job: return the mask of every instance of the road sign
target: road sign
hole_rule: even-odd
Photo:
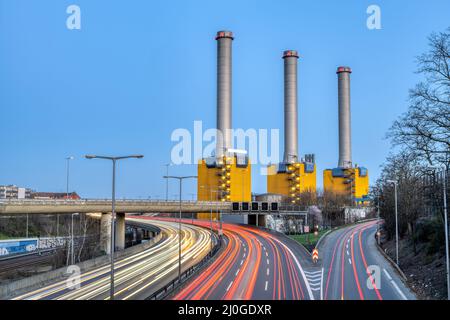
[[[309,226],[304,226],[304,233],[309,233]]]
[[[315,248],[312,253],[312,258],[315,263],[317,261],[319,257],[319,253],[317,249]]]

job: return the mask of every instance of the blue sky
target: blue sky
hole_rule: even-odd
[[[336,66],[347,65],[352,66],[352,134],[353,162],[368,167],[372,183],[379,174],[379,167],[390,150],[384,135],[394,119],[406,110],[408,91],[421,79],[415,72],[415,57],[427,50],[427,36],[434,31],[444,31],[449,25],[450,2],[446,0],[424,1],[382,1],[376,0],[318,1],[128,1],[48,0],[44,1],[0,0],[0,133],[1,139],[0,184],[15,184],[43,191],[65,191],[65,156],[76,156],[71,165],[71,188],[84,197],[110,197],[110,164],[100,161],[82,159],[88,153],[115,155],[142,153],[145,159],[124,161],[119,165],[117,197],[153,198],[165,196],[163,175],[174,143],[169,140],[175,128],[193,129],[193,120],[202,120],[204,128],[215,127],[216,77],[216,31],[224,29],[234,31],[233,57],[233,127],[238,128],[283,128],[283,78],[282,50],[297,49],[301,56],[299,63],[299,150],[301,154],[315,153],[318,166],[318,186],[322,186],[322,169],[336,166],[338,158]],[[366,8],[372,4],[380,5],[382,15],[382,30],[368,30]],[[81,7],[81,30],[68,30],[66,9],[71,3]],[[253,192],[266,192],[266,179],[255,166],[252,178]],[[196,165],[170,167],[172,174],[196,174]],[[190,199],[195,193],[195,181],[186,183],[184,196]],[[170,198],[177,197],[177,187],[171,182]]]

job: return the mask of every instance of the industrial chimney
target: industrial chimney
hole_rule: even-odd
[[[221,158],[226,150],[232,148],[232,136],[231,134],[232,122],[232,49],[233,33],[229,31],[219,31],[216,36],[217,44],[217,126],[216,157]]]
[[[339,158],[338,167],[343,168],[352,168],[351,149],[351,125],[350,102],[350,80],[351,68],[342,66],[337,68],[338,82],[338,86],[339,130]]]
[[[284,65],[284,142],[284,163],[294,163],[298,161],[298,126],[297,103],[297,61],[299,57],[297,51],[292,50],[288,50],[283,53]]]

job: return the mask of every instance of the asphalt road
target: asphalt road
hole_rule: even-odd
[[[221,300],[259,300],[264,299],[275,300],[279,299],[286,300],[314,299],[314,294],[306,280],[306,272],[313,267],[310,256],[305,249],[289,238],[278,233],[270,232],[254,227],[224,223],[223,225],[226,247],[210,266],[202,272],[172,298],[179,300],[203,300],[208,299]]]
[[[115,265],[115,299],[144,299],[164,285],[177,277],[178,271],[178,224],[170,221],[163,221],[139,219],[141,223],[145,221],[160,228],[163,234],[162,240],[150,248],[117,261]],[[107,265],[82,274],[80,280],[80,287],[76,289],[70,289],[66,280],[60,281],[16,297],[13,299],[28,299],[32,300],[41,299],[79,299],[83,300],[90,299],[96,300],[109,299],[110,281],[110,266]],[[208,253],[210,249],[210,233],[205,229],[197,226],[183,225],[182,240],[182,268],[186,269],[202,260]]]
[[[317,270],[323,269],[321,292],[323,299],[344,300],[415,300],[415,295],[404,284],[399,274],[378,250],[374,236],[377,230],[376,220],[343,228],[332,232],[324,238],[318,246],[319,260],[316,267]]]

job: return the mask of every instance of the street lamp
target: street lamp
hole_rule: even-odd
[[[447,299],[450,300],[450,272],[449,251],[449,245],[448,224],[447,202],[446,190],[447,190],[446,178],[447,180],[447,171],[445,167],[441,168],[433,168],[436,169],[441,169],[442,171],[443,187],[443,196],[444,214],[445,236],[446,259],[447,283]]]
[[[398,181],[394,180],[387,180],[387,183],[392,183],[394,186],[394,190],[395,208],[395,215],[396,233],[396,264],[399,265],[398,243],[398,212],[397,193],[397,189]]]
[[[166,178],[166,203],[168,200],[168,194],[169,190],[168,183],[168,178]],[[171,166],[171,163],[168,163],[163,165],[166,167],[166,176],[169,176],[169,166]]]
[[[179,265],[178,279],[178,283],[181,283],[181,227],[182,207],[182,181],[186,179],[195,178],[197,178],[197,176],[163,176],[163,178],[170,179],[177,179],[179,182],[179,261],[178,265]]]
[[[377,240],[379,246],[380,244],[380,234],[381,236],[380,227],[380,196],[378,196],[377,209]]]
[[[68,156],[70,157],[66,157],[67,164],[66,169],[67,169],[66,176],[66,198],[69,199],[69,182],[70,164],[70,160],[72,160],[75,158],[72,156]]]
[[[112,161],[113,166],[112,177],[112,203],[111,226],[111,238],[110,249],[111,263],[111,267],[110,276],[111,274],[110,299],[113,300],[114,298],[114,256],[115,246],[114,242],[115,224],[114,226],[115,220],[115,182],[116,162],[120,160],[131,158],[135,158],[139,159],[143,158],[143,155],[134,155],[114,157],[103,156],[91,155],[86,155],[85,158],[88,159],[99,159],[108,160]]]

